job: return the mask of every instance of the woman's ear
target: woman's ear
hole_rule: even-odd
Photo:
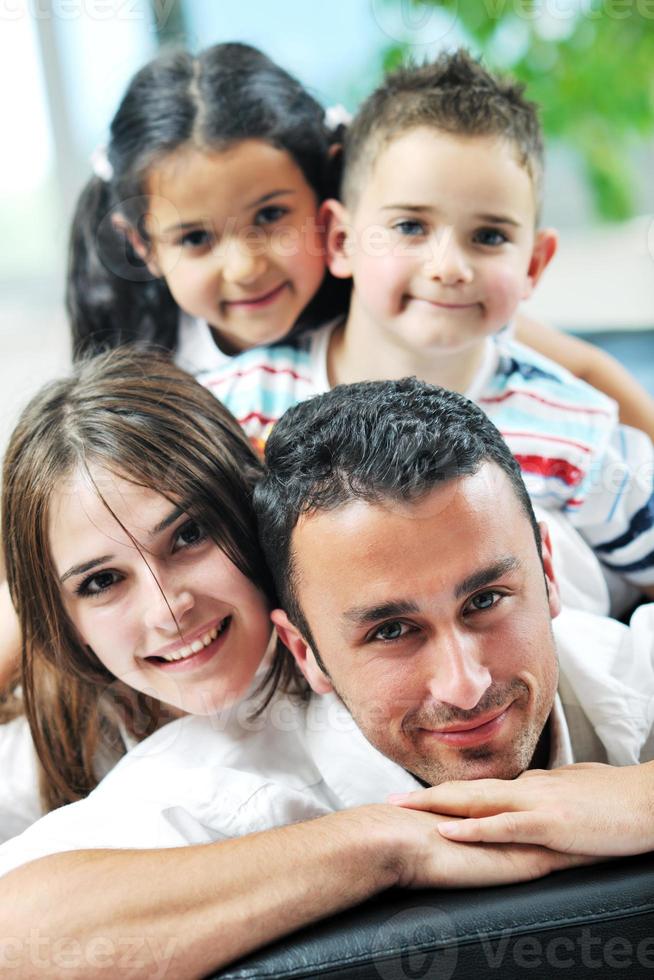
[[[335,277],[346,279],[352,277],[352,268],[351,257],[353,233],[349,212],[341,202],[335,199],[327,199],[321,204],[318,215],[318,223],[326,229],[325,238],[328,268]]]
[[[313,652],[298,630],[290,621],[286,613],[281,609],[276,609],[271,612],[271,618],[282,641],[292,654],[299,668],[313,691],[319,694],[328,693],[334,689],[328,677],[319,666]]]
[[[129,242],[134,251],[145,264],[152,275],[157,278],[162,278],[162,273],[151,248],[143,239],[136,230],[122,214],[118,213],[114,213],[111,217],[111,221],[115,229],[121,233]]]

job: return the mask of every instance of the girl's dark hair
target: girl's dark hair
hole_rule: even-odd
[[[164,704],[119,682],[82,643],[65,610],[50,551],[48,529],[50,503],[54,489],[71,474],[98,466],[164,495],[200,523],[234,563],[274,604],[274,589],[257,538],[251,494],[262,467],[237,423],[208,390],[170,363],[168,355],[125,349],[80,362],[71,377],[49,384],[28,405],[14,430],[4,460],[2,496],[2,535],[9,589],[22,629],[22,699],[42,768],[42,796],[46,810],[88,795],[98,781],[97,764],[113,761],[125,751],[120,731],[125,727],[136,739],[147,736],[168,718]],[[260,689],[271,690],[288,679],[288,661],[280,652]],[[18,714],[16,700],[6,697],[0,705],[0,721],[6,721]]]
[[[111,218],[120,213],[147,243],[143,220],[147,207],[145,180],[151,164],[185,144],[204,149],[223,149],[245,139],[259,139],[290,153],[319,199],[335,194],[338,181],[335,171],[338,154],[330,154],[330,146],[340,143],[341,133],[330,131],[324,123],[324,108],[290,75],[257,49],[238,42],[212,46],[196,56],[182,50],[163,53],[135,74],[112,121],[107,156],[113,175],[109,181],[93,176],[81,194],[73,221],[69,251],[67,305],[72,327],[74,357],[99,352],[127,343],[152,342],[170,351],[176,347],[178,308],[163,279],[154,278]],[[312,326],[346,309],[346,284],[327,275],[319,293],[304,311],[301,326]]]

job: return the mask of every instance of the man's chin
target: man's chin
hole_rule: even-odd
[[[425,760],[418,763],[408,768],[420,781],[428,785],[435,786],[443,782],[485,779],[500,779],[511,780],[516,778],[524,772],[526,767],[521,760],[501,758],[495,753],[481,749],[476,751],[474,756],[468,755],[466,759],[461,759],[459,763],[450,766],[436,765]]]

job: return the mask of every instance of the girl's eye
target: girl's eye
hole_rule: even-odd
[[[104,570],[86,578],[75,590],[75,594],[82,597],[95,596],[99,596],[105,593],[121,580],[119,573],[109,570]]]
[[[498,246],[507,242],[508,238],[503,232],[495,228],[482,228],[477,230],[474,235],[474,243],[486,246]]]
[[[402,638],[411,632],[411,628],[404,623],[397,621],[393,621],[383,625],[376,630],[371,638],[374,640],[380,640],[386,642],[390,642],[398,640]]]
[[[495,591],[490,590],[477,594],[470,599],[469,604],[472,608],[466,611],[477,612],[481,612],[489,610],[495,607],[501,599],[502,595]]]
[[[405,219],[395,223],[393,226],[394,230],[395,230],[405,237],[417,237],[426,234],[426,229],[424,224],[418,220]]]
[[[263,226],[275,223],[283,218],[288,212],[288,208],[278,205],[269,205],[259,210],[255,217],[255,225]]]
[[[174,546],[175,550],[192,547],[206,540],[207,534],[204,529],[197,521],[190,519],[183,524],[176,532]]]
[[[196,249],[207,246],[210,242],[210,235],[208,231],[204,229],[196,229],[185,233],[182,237],[180,242],[183,248]]]

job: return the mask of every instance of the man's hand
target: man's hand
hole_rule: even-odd
[[[404,796],[389,798],[393,804],[465,819],[439,821],[438,830],[442,836],[456,842],[495,844],[538,845],[556,852],[600,857],[614,857],[654,851],[654,763],[623,767],[587,763],[573,765],[549,771],[532,769],[514,780],[488,779],[452,782]]]
[[[541,846],[518,844],[464,844],[447,840],[437,832],[443,814],[375,805],[335,815],[341,820],[364,821],[374,851],[387,853],[397,871],[396,884],[401,887],[416,888],[432,887],[443,888],[481,887],[507,884],[535,879],[555,871],[593,862],[586,856],[557,852]],[[410,819],[398,820],[393,817],[393,808],[395,813]]]

